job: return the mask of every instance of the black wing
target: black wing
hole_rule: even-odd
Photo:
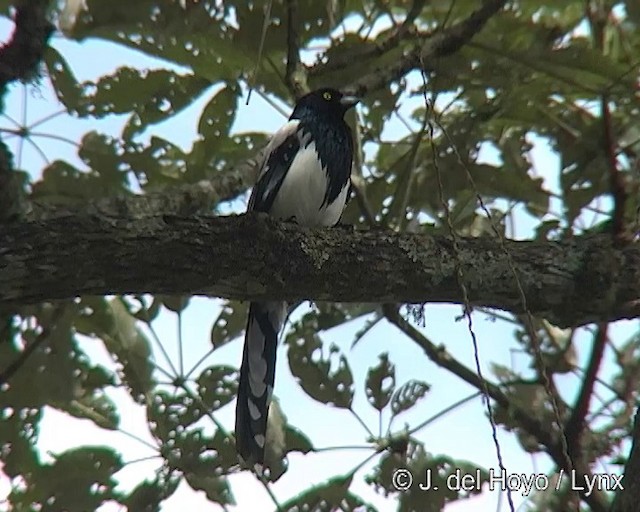
[[[269,212],[293,160],[301,146],[301,140],[299,134],[299,121],[291,120],[276,132],[270,142],[263,161],[257,182],[253,189],[248,206],[247,211]]]

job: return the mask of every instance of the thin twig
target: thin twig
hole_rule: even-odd
[[[66,143],[77,148],[81,147],[79,143],[70,139],[60,135],[38,132],[29,131],[29,135],[32,137],[40,137],[55,140]]]
[[[466,19],[434,34],[425,41],[421,41],[390,65],[380,68],[373,66],[370,72],[351,83],[347,90],[361,96],[368,92],[377,90],[388,86],[389,82],[397,80],[414,69],[424,69],[424,62],[432,62],[441,57],[449,55],[457,51],[466,44],[484,27],[488,20],[504,7],[506,0],[486,0],[480,8],[475,11]]]
[[[269,0],[266,7],[264,19],[262,29],[257,58],[256,63],[253,74],[250,81],[248,94],[247,96],[246,105],[249,104],[251,95],[256,83],[259,70],[262,59],[264,44],[269,24],[270,24],[271,12],[273,0]]]
[[[355,418],[358,422],[372,439],[375,439],[375,435],[373,433],[359,415],[351,408],[349,410],[350,412]]]
[[[601,96],[601,109],[603,133],[603,149],[606,156],[611,193],[614,199],[613,232],[614,241],[625,242],[625,208],[627,200],[627,195],[624,176],[619,169],[616,155],[617,145],[614,134],[612,114],[609,105],[608,94],[604,91]],[[601,53],[605,53],[605,32],[610,13],[604,5],[591,9],[591,3],[586,1],[586,15],[589,21],[594,42],[597,48]]]
[[[318,453],[331,451],[354,450],[370,450],[372,449],[371,445],[367,444],[368,445],[349,445],[331,446],[318,448],[314,448],[311,450],[315,453]]]
[[[411,429],[409,432],[410,435],[413,435],[420,430],[446,415],[455,410],[461,406],[483,395],[483,391],[477,391],[463,398],[448,406],[421,423]]]
[[[397,227],[400,228],[405,224],[407,212],[407,208],[412,190],[414,180],[417,173],[418,161],[417,162],[420,147],[424,136],[427,125],[426,116],[420,128],[416,133],[414,140],[409,151],[406,165],[402,171],[398,173],[400,177],[398,181],[392,203],[389,207],[389,215],[395,214],[397,218]]]
[[[174,378],[180,375],[168,354],[163,344],[153,326],[151,320],[148,315],[148,310],[143,307],[140,311],[144,311],[144,320],[146,324],[149,329],[156,344],[160,350],[165,360],[173,372],[173,375],[166,373],[170,378]]]
[[[254,91],[271,107],[278,113],[282,115],[286,120],[290,114],[283,108],[279,105],[267,94],[260,90]]]
[[[216,347],[213,347],[203,355],[194,365],[187,373],[184,377],[185,380],[190,378],[190,377],[195,370],[216,350]]]
[[[158,452],[158,446],[155,446],[138,436],[121,428],[118,428],[117,431],[122,434],[140,443],[146,447],[147,447],[155,452]],[[153,456],[156,457],[160,455],[158,455]]]
[[[66,114],[69,112],[66,110],[68,109],[64,108],[45,116],[42,118],[32,123],[28,128],[30,130],[55,118],[61,115]]]
[[[526,316],[526,325],[530,335],[536,365],[543,380],[544,387],[552,406],[554,417],[560,436],[560,442],[565,466],[570,473],[575,468],[570,456],[562,419],[557,398],[551,376],[542,355],[540,342],[537,336],[533,316],[529,308],[522,284],[511,255],[506,246],[505,240],[478,190],[469,168],[464,161],[454,142],[446,130],[436,118],[435,122],[442,131],[455,154],[458,162],[465,171],[469,182],[475,192],[479,205],[490,222],[492,229],[498,240],[502,251],[507,259],[508,266],[514,278],[521,304]]]
[[[6,384],[23,366],[31,355],[39,348],[43,346],[55,333],[59,326],[64,315],[67,310],[67,303],[59,303],[53,311],[48,325],[42,327],[42,330],[31,343],[27,344],[24,349],[17,358],[6,367],[0,374],[0,386]]]
[[[155,455],[154,455],[136,458],[128,461],[125,461],[121,464],[124,466],[128,466],[142,462],[145,462],[163,457],[159,454]]]
[[[353,167],[352,168],[351,183],[361,212],[369,226],[374,226],[378,223],[375,218],[375,214],[366,194],[366,186],[362,171],[364,163],[364,154],[362,140],[362,134],[361,125],[356,121],[354,129],[355,138],[355,146]]]
[[[178,352],[180,373],[179,374],[180,378],[184,378],[184,364],[183,341],[182,316],[182,310],[178,312],[177,325],[178,350]]]
[[[309,69],[309,75],[316,77],[343,70],[350,66],[356,60],[359,62],[369,61],[380,57],[399,47],[400,43],[409,39],[426,38],[431,34],[425,33],[418,33],[414,29],[414,22],[426,4],[426,0],[414,0],[403,22],[397,25],[390,12],[385,9],[385,13],[389,15],[395,28],[388,36],[372,45],[365,45],[355,54],[352,52],[347,52],[342,56],[336,57],[325,62],[322,58],[314,66]],[[375,24],[370,24],[370,33]],[[366,34],[365,39],[369,39],[369,34]]]
[[[608,337],[607,333],[608,327],[608,323],[599,323],[597,332],[593,340],[591,353],[580,391],[571,415],[566,425],[565,430],[567,437],[570,441],[571,453],[580,454],[581,439],[585,426],[585,420],[589,410],[589,406],[593,392],[594,387],[602,361]]]
[[[44,152],[34,141],[27,137],[28,138],[21,138],[20,141],[22,143],[22,141],[25,140],[30,144],[31,144],[36,151],[46,164],[50,166],[50,161]],[[22,152],[22,144],[20,146],[19,153],[18,168],[22,167],[21,166]]]
[[[387,319],[423,349],[428,358],[438,366],[449,371],[479,391],[488,394],[496,403],[509,412],[510,416],[517,422],[521,428],[535,438],[538,442],[546,447],[548,453],[559,467],[563,467],[568,470],[562,448],[555,434],[544,419],[532,416],[530,412],[511,399],[500,387],[486,380],[481,379],[478,374],[451,356],[443,346],[438,346],[402,317],[393,305],[385,305],[383,308]],[[585,502],[590,506],[593,512],[604,512],[608,510],[608,500],[600,490],[589,493],[584,489],[580,489],[580,493]],[[594,478],[587,466],[581,465],[575,465],[575,481],[585,481]]]
[[[300,60],[300,56],[297,15],[298,11],[298,0],[287,0],[287,58],[285,80],[285,84],[296,100],[309,91],[306,83],[306,77],[303,71]]]
[[[434,122],[428,121],[430,135],[432,162],[436,173],[440,200],[444,211],[449,233],[452,239],[453,251],[455,256],[456,278],[462,293],[464,304],[463,308],[467,321],[468,330],[472,340],[476,371],[482,385],[483,396],[492,432],[492,437],[500,470],[506,472],[497,432],[497,427],[490,399],[488,387],[482,372],[479,355],[479,348],[472,321],[470,301],[464,275],[459,256],[461,252],[458,243],[458,237],[452,223],[450,210],[445,197],[440,169],[437,158],[438,151],[435,145]],[[430,105],[426,90],[427,83],[426,74],[422,69],[423,89],[425,108],[425,119],[429,115]],[[507,487],[507,498],[511,512],[515,512],[511,489]]]

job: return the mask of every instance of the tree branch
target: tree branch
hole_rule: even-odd
[[[287,59],[285,79],[286,85],[296,100],[309,91],[307,83],[306,71],[300,60],[300,56],[298,30],[298,0],[287,0]]]
[[[523,430],[535,438],[547,451],[558,467],[575,471],[576,482],[592,481],[593,477],[588,466],[579,461],[573,468],[567,467],[567,461],[556,433],[551,430],[549,423],[531,415],[528,411],[515,403],[496,385],[487,381],[483,382],[476,373],[452,357],[443,346],[436,345],[408,322],[402,318],[395,307],[386,304],[384,308],[384,314],[388,321],[397,327],[406,335],[421,347],[429,359],[439,366],[446,369],[479,391],[486,391],[490,398],[506,410],[516,419]],[[593,512],[604,512],[608,509],[606,496],[598,490],[592,493],[585,492],[584,488],[579,492],[582,499],[587,503]]]
[[[7,146],[0,140],[0,223],[16,220],[23,217],[26,209],[26,194],[24,184],[25,178],[24,174],[16,172],[13,167],[13,157]]]
[[[90,215],[94,214],[113,217],[127,217],[138,218],[168,215],[179,215],[184,216],[211,212],[221,202],[232,200],[248,190],[255,182],[258,166],[266,149],[266,145],[254,157],[247,160],[230,171],[217,173],[212,178],[195,183],[173,187],[169,190],[152,191],[141,195],[130,195],[118,197],[108,197],[97,200],[81,209],[44,201],[33,201],[27,219],[39,221],[79,214]]]
[[[395,27],[388,36],[381,41],[365,46],[354,52],[345,52],[324,62],[323,58],[319,58],[317,63],[307,69],[310,77],[318,77],[328,73],[339,71],[346,68],[355,61],[361,62],[364,60],[370,60],[381,56],[393,49],[397,48],[401,41],[409,39],[426,39],[431,34],[420,33],[415,29],[414,22],[424,7],[426,0],[414,0],[410,9],[403,23]]]
[[[581,443],[585,427],[585,419],[589,411],[589,407],[594,387],[602,361],[607,341],[608,322],[603,322],[598,325],[598,328],[593,340],[592,351],[579,394],[570,417],[566,424],[565,431],[570,452],[573,458],[581,456],[584,452],[581,448]]]
[[[26,80],[36,75],[50,36],[54,29],[47,19],[47,6],[49,2],[45,0],[36,0],[26,1],[18,1],[14,19],[15,27],[10,41],[0,48],[0,110],[4,110],[4,98],[9,84],[16,80]],[[25,209],[24,176],[16,173],[13,168],[12,156],[7,147],[0,140],[0,222],[12,220],[19,218],[24,214]]]
[[[614,201],[614,210],[612,218],[612,229],[614,238],[622,243],[629,239],[630,234],[625,227],[625,213],[627,197],[625,178],[618,168],[617,157],[617,144],[614,133],[613,120],[610,108],[608,95],[605,91],[600,97],[603,134],[602,138],[603,150],[607,163],[609,177],[610,191]],[[595,46],[601,53],[606,54],[605,43],[605,33],[610,13],[609,8],[604,5],[597,5],[587,1],[585,5],[585,13],[589,22]]]
[[[66,311],[66,306],[63,302],[56,305],[52,314],[50,322],[46,325],[42,326],[42,330],[32,342],[27,344],[23,350],[16,359],[0,372],[0,385],[7,383],[12,377],[26,362],[31,355],[39,348],[50,339],[57,329]]]
[[[141,214],[137,216],[105,214],[93,205],[85,211],[41,221],[0,225],[0,304],[24,304],[88,294],[133,293],[203,294],[246,300],[302,300],[306,299],[353,302],[462,302],[461,293],[455,275],[455,255],[449,238],[371,230],[355,231],[348,226],[314,231],[255,215],[216,217]],[[638,316],[640,288],[640,245],[614,247],[612,239],[604,234],[557,242],[506,242],[532,312],[562,326]],[[504,252],[493,238],[460,239],[459,256],[466,268],[466,283],[471,304],[522,313],[520,295]],[[127,210],[119,203],[145,199],[133,197],[113,202],[111,213]],[[364,281],[360,269],[367,267],[374,278]]]
[[[485,0],[483,6],[470,15],[467,19],[439,32],[423,42],[415,45],[413,49],[404,55],[393,65],[375,69],[368,73],[346,88],[348,92],[361,96],[369,92],[383,88],[393,81],[397,80],[414,69],[421,67],[428,71],[429,63],[438,58],[454,53],[471,40],[474,35],[480,31],[491,17],[504,7],[506,0]]]
[[[49,39],[54,29],[47,17],[48,0],[23,0],[18,2],[14,18],[15,27],[11,40],[0,49],[0,96],[3,96],[9,83],[16,80],[26,80],[36,75]]]

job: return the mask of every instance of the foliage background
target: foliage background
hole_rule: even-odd
[[[274,2],[257,73],[266,2],[97,2],[73,14],[80,3],[51,4],[49,13],[60,28],[43,57],[42,78],[27,86],[14,84],[4,99],[7,118],[1,131],[32,204],[69,208],[107,196],[162,192],[222,177],[236,184],[222,202],[205,202],[200,208],[222,214],[241,211],[253,176],[243,166],[284,120],[293,96],[307,86],[330,84],[365,93],[354,124],[361,150],[355,176],[358,194],[345,214],[344,223],[420,233],[495,236],[494,227],[509,238],[553,240],[605,229],[617,236],[635,222],[638,170],[638,69],[640,12],[635,2],[513,1],[458,52],[420,62],[426,73],[410,68],[396,81],[395,66],[479,8],[478,1]],[[262,483],[237,468],[229,433],[246,305],[237,302],[148,295],[143,297],[92,297],[4,310],[0,361],[13,362],[35,347],[1,391],[2,470],[6,476],[8,509],[149,510],[178,508],[192,489],[205,492],[196,498],[215,509],[293,508],[367,504],[382,510],[459,510],[494,507],[509,511],[509,499],[495,493],[467,500],[464,492],[396,492],[390,476],[397,466],[421,475],[425,468],[480,470],[499,467],[490,423],[497,424],[500,451],[508,471],[557,473],[566,455],[544,444],[545,432],[530,429],[508,408],[494,405],[490,420],[481,399],[485,387],[462,382],[462,366],[491,380],[511,404],[550,426],[561,417],[568,451],[578,445],[579,461],[591,471],[618,471],[627,451],[638,378],[637,322],[604,323],[562,331],[542,320],[489,311],[475,311],[470,330],[458,306],[405,308],[366,304],[305,304],[292,319],[279,357],[277,397],[289,423],[280,425],[286,441],[272,457],[272,483]],[[530,510],[566,510],[577,495],[565,490],[510,498]],[[443,343],[457,365],[443,371],[423,349]],[[293,61],[287,21],[294,4],[301,63]],[[583,497],[585,510],[601,510],[612,496]],[[546,385],[537,361],[536,339],[551,383]],[[483,198],[494,224],[478,205],[476,193]],[[249,83],[255,88],[249,106],[245,106]],[[13,13],[9,2],[0,2],[5,16]],[[625,183],[622,192],[614,187],[619,175]],[[141,439],[128,443],[124,431]]]

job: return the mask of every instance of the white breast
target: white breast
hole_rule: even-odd
[[[295,218],[298,224],[309,226],[331,226],[337,223],[341,215],[347,199],[348,187],[348,182],[334,202],[329,205],[322,206],[327,188],[327,178],[326,169],[321,166],[314,141],[305,148],[299,151],[296,155],[275,199],[271,209],[271,215],[283,219]]]

